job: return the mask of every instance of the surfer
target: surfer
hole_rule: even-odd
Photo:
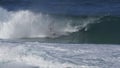
[[[56,36],[57,35],[54,31],[53,26],[55,24],[51,23],[49,25],[49,30],[52,36]]]

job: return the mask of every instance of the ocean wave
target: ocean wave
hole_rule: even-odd
[[[117,43],[118,45],[120,38],[119,39],[120,35],[119,37],[120,31],[120,27],[119,29],[120,23],[120,17],[118,16],[112,16],[108,15],[100,16],[80,16],[66,15],[54,14],[36,13],[35,12],[28,10],[10,11],[5,10],[7,9],[0,8],[0,38],[3,39],[21,39],[21,38],[27,41],[32,41],[49,42],[56,42],[61,43],[59,42],[66,43]]]
[[[66,16],[52,15],[39,13],[35,13],[28,10],[11,11],[7,11],[6,9],[0,8],[0,37],[1,38],[9,39],[10,38],[22,38],[39,37],[48,37],[53,38],[58,37],[64,35],[68,35],[69,33],[76,32],[84,28],[86,29],[84,30],[87,31],[87,28],[85,28],[87,25],[92,23],[96,23],[96,20],[99,20],[100,17],[78,17],[78,18],[70,16]]]

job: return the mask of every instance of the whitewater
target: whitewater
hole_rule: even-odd
[[[95,44],[66,44],[52,43],[48,43],[30,42],[16,42],[4,41],[0,41],[0,68],[119,68],[120,64],[120,56],[119,51],[120,53],[120,49],[119,45]]]

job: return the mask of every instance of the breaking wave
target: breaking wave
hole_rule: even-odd
[[[0,8],[0,38],[4,39],[17,38],[22,38],[39,37],[48,37],[53,38],[65,35],[67,35],[73,32],[77,32],[77,31],[81,30],[87,26],[88,26],[88,24],[94,23],[98,20],[99,20],[100,17],[81,17],[62,15],[54,15],[39,13],[35,13],[29,10],[10,11],[5,10],[7,9]],[[84,29],[87,30],[87,29],[88,28]]]

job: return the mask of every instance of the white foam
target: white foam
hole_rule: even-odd
[[[0,64],[0,68],[37,68],[39,67],[35,67],[33,66],[27,65],[20,63],[3,63],[5,64]]]
[[[75,64],[68,61],[67,62],[67,58],[65,61],[64,56],[63,58],[59,58],[61,57],[65,55],[64,53],[65,53],[72,56],[72,54],[73,56],[72,51],[69,50],[64,48],[51,46],[50,44],[50,46],[46,44],[35,43],[33,44],[29,43],[21,44],[15,44],[9,43],[7,44],[0,44],[1,45],[0,48],[0,61],[2,64],[0,66],[3,68],[9,68],[9,67],[13,68],[11,67],[16,68],[23,68],[21,67],[28,68],[32,68],[36,67],[41,68],[57,68],[55,67],[60,68],[98,68],[97,66],[93,66],[81,65]],[[56,54],[54,57],[53,55],[56,53]],[[52,53],[54,54],[49,54]],[[69,58],[68,60],[70,60]]]
[[[30,66],[32,68],[36,67],[41,68],[75,68],[111,68],[109,67],[114,68],[114,65],[117,68],[119,68],[120,58],[120,53],[119,55],[120,50],[120,46],[118,45],[107,45],[99,44],[101,45],[93,44],[61,44],[39,43],[35,42],[19,43],[1,42],[0,45],[0,66],[2,66],[7,65],[12,67],[17,67],[21,66],[26,67],[26,68]],[[14,65],[15,63],[15,66]]]

